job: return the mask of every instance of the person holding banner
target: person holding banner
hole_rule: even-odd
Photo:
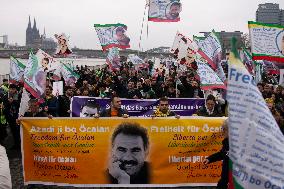
[[[217,189],[226,189],[228,188],[228,184],[229,166],[229,159],[228,155],[229,151],[228,129],[228,120],[225,120],[222,126],[222,128],[224,139],[222,142],[223,145],[221,150],[220,151],[216,153],[211,155],[205,159],[204,158],[203,164],[207,165],[207,164],[222,160],[223,161],[222,166],[222,170],[221,177],[217,185]]]
[[[121,123],[115,130],[112,135],[111,140],[112,147],[111,151],[111,155],[107,171],[107,176],[111,184],[149,184],[150,180],[150,170],[149,162],[145,161],[149,151],[149,139],[148,134],[146,128],[142,127],[137,123],[129,123]]]
[[[31,99],[29,102],[29,111],[27,112],[25,112],[24,117],[47,117],[52,118],[52,116],[47,114],[47,109],[41,110],[43,109],[40,109],[39,103],[37,99]]]
[[[58,115],[58,100],[52,93],[53,88],[51,86],[47,86],[46,89],[45,94],[44,103],[41,104],[41,106],[45,111],[46,109],[47,113],[55,117],[59,116]]]
[[[155,117],[173,117],[173,116],[178,119],[181,117],[174,112],[169,109],[169,101],[167,97],[161,97],[159,101],[159,105],[155,112],[153,113],[152,118]]]
[[[73,91],[72,87],[68,86],[66,86],[65,89],[65,95],[60,95],[58,98],[58,108],[59,106],[58,111],[59,117],[70,117],[71,110],[70,109],[71,98],[73,97]]]
[[[200,116],[211,117],[222,117],[223,115],[221,108],[217,103],[216,105],[216,100],[214,96],[211,94],[209,94],[206,99],[205,105],[204,105],[200,108],[199,109],[196,113],[196,115]]]
[[[104,109],[102,112],[101,111],[99,115],[95,116],[96,117],[100,116],[101,117],[120,117],[127,118],[129,117],[128,112],[128,111],[122,108],[121,107],[121,101],[119,97],[112,97],[111,100],[111,108],[108,109]]]

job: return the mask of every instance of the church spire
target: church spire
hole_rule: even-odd
[[[31,27],[30,14],[29,17],[28,28],[32,28]]]
[[[43,35],[42,35],[45,40],[46,36],[45,28],[44,26],[44,31]]]
[[[33,29],[36,30],[37,29],[36,26],[36,21],[34,17],[34,22]]]

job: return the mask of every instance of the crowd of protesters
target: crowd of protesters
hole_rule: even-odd
[[[49,116],[56,117],[70,117],[71,110],[70,109],[71,98],[74,96],[83,96],[107,98],[117,97],[131,99],[158,99],[166,97],[169,98],[202,98],[206,97],[205,104],[194,114],[199,116],[216,117],[227,116],[227,104],[225,100],[225,91],[219,91],[218,95],[207,94],[200,89],[197,75],[194,69],[189,68],[185,71],[180,71],[174,63],[164,62],[162,67],[154,69],[154,62],[148,61],[147,67],[138,67],[130,62],[124,64],[117,70],[111,70],[107,67],[95,69],[91,69],[86,66],[77,67],[73,69],[80,77],[75,84],[64,87],[64,94],[59,96],[52,95],[52,80],[48,79],[45,93],[44,102],[40,104],[34,99],[30,102],[30,109],[22,116],[29,117],[45,117]],[[8,125],[11,129],[15,143],[15,148],[19,148],[20,144],[19,127],[17,123],[22,92],[23,88],[22,84],[10,84],[4,79],[0,89],[0,117],[1,125],[0,129],[1,139],[5,138],[6,134],[5,129]],[[284,88],[275,84],[276,79],[270,75],[265,75],[262,83],[259,83],[258,86],[271,111],[283,132],[284,124]]]
[[[76,83],[64,87],[64,95],[54,96],[52,92],[52,77],[48,78],[43,102],[39,103],[38,99],[32,98],[29,101],[29,108],[23,115],[19,115],[19,111],[23,89],[23,83],[13,84],[9,84],[8,80],[4,79],[0,89],[0,148],[7,134],[7,127],[9,127],[13,136],[14,142],[13,149],[20,149],[20,137],[19,116],[28,117],[70,117],[70,104],[73,96],[84,96],[93,97],[110,98],[110,108],[102,110],[93,116],[94,118],[105,117],[118,117],[129,118],[128,111],[121,107],[121,98],[132,99],[155,99],[159,100],[159,104],[151,117],[174,117],[180,119],[179,115],[169,109],[170,102],[169,98],[205,98],[205,104],[197,110],[194,116],[217,117],[228,116],[228,109],[225,90],[209,91],[201,91],[199,80],[196,73],[196,69],[189,68],[185,71],[180,71],[178,67],[173,63],[170,64],[166,63],[160,68],[153,69],[154,63],[149,61],[147,67],[141,67],[139,68],[131,63],[125,63],[117,70],[112,70],[107,67],[95,69],[91,69],[86,66],[77,67],[73,69],[80,77]],[[277,78],[270,74],[264,73],[262,82],[257,85],[283,134],[284,131],[284,87],[277,85]],[[206,164],[219,160],[226,161],[228,148],[228,138],[225,137],[222,148],[219,152],[208,157],[203,163]],[[226,164],[223,163],[222,176],[217,186],[227,186],[228,181]],[[12,181],[7,180],[10,186]]]

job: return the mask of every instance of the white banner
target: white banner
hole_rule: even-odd
[[[221,44],[214,30],[203,40],[201,39],[195,41],[201,51],[200,53],[208,62],[212,67],[213,69],[217,69],[217,65],[220,61],[221,63],[222,48]]]
[[[172,48],[170,50],[174,55],[177,60],[178,63],[186,66],[191,67],[191,65],[195,60],[195,58],[194,57],[198,49],[197,45],[191,40],[182,34],[178,32],[176,34]]]
[[[63,81],[56,81],[58,82],[53,82],[53,89],[52,94],[55,96],[63,95]]]
[[[127,30],[127,26],[123,24],[104,24],[106,25],[95,24],[94,26],[101,44],[103,50],[105,50],[109,48],[116,47],[124,49],[130,47],[129,42],[130,44],[130,39],[125,33]]]
[[[284,26],[268,24],[266,24],[255,22],[250,22],[248,23],[250,34],[252,53],[252,55],[254,60],[266,60],[273,61],[284,62]]]
[[[280,73],[279,86],[280,84],[283,88],[284,86],[284,69],[280,69]]]
[[[223,88],[224,90],[225,86],[224,83],[222,81],[214,71],[209,67],[208,63],[199,59],[196,60],[198,68],[197,72],[200,78],[200,85],[201,89],[206,90],[217,88]]]
[[[119,70],[121,65],[120,60],[119,49],[116,47],[112,47],[114,48],[110,48],[107,56],[106,61],[109,66],[111,70]]]
[[[11,56],[10,59],[10,82],[18,82],[23,81],[24,69],[25,71],[25,65],[15,58]]]
[[[176,22],[180,21],[180,13],[182,9],[182,4],[181,6],[180,0],[165,0],[161,1],[155,0],[150,0],[149,3],[148,21],[159,22]]]
[[[241,61],[237,58],[235,54],[231,52],[229,62],[230,62],[227,92],[227,99],[229,103],[229,139],[230,149],[229,156],[233,163],[232,172],[234,179],[234,184],[238,183],[242,188],[249,189],[283,188],[284,184],[284,138],[273,116],[267,106],[260,92],[257,87],[255,82]]]

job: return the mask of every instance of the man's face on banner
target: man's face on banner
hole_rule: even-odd
[[[174,4],[172,5],[171,5],[169,13],[173,19],[180,17],[179,16],[179,14],[181,10],[180,9],[180,5],[178,4]]]
[[[120,163],[119,167],[126,172],[129,176],[135,175],[140,171],[144,164],[145,159],[147,154],[144,148],[143,140],[141,136],[132,135],[128,135],[121,133],[116,136],[116,137],[114,141],[112,149],[112,153],[113,163],[119,161]]]
[[[118,27],[116,30],[116,36],[118,40],[124,38],[125,37],[124,30],[122,27]]]
[[[41,64],[44,69],[47,68],[48,64],[49,64],[49,60],[47,58],[43,58],[41,62]]]

